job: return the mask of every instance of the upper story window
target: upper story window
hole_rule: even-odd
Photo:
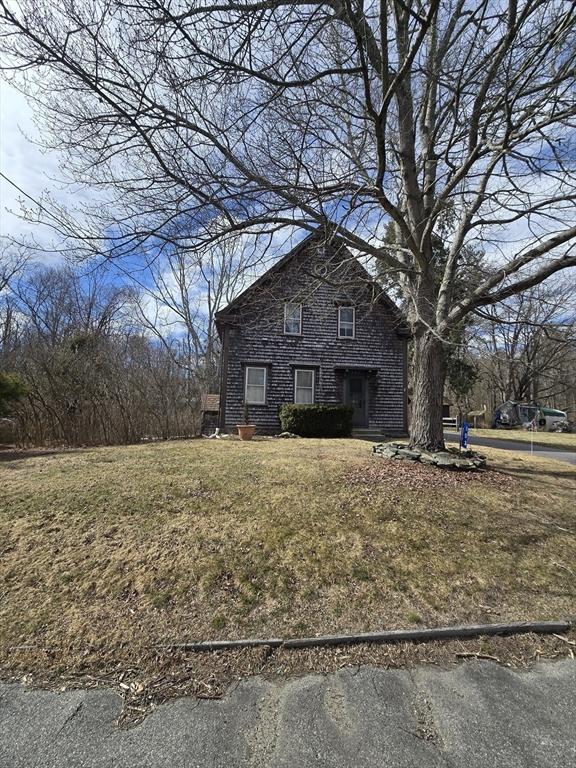
[[[245,401],[247,404],[262,405],[266,404],[266,387],[267,371],[265,367],[255,367],[247,366],[245,372]]]
[[[301,335],[302,331],[302,305],[297,303],[288,302],[284,304],[284,333],[290,335]]]
[[[310,404],[314,403],[314,398],[315,376],[314,370],[308,369],[295,369],[294,396],[294,402],[297,404]]]
[[[355,338],[355,307],[342,306],[338,308],[338,338]]]

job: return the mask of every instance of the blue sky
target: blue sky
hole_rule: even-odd
[[[46,191],[59,202],[73,208],[78,199],[78,194],[60,181],[59,163],[60,159],[57,152],[48,152],[35,145],[40,133],[33,120],[33,111],[22,94],[4,81],[0,79],[0,171],[24,192],[38,201]],[[0,237],[33,238],[41,245],[49,249],[55,234],[48,228],[26,222],[19,217],[22,194],[11,184],[0,177]],[[154,315],[154,291],[149,275],[136,254],[121,259],[121,263],[110,264],[105,279],[113,283],[126,283],[128,272],[141,286],[149,289],[150,312]],[[277,245],[280,251],[291,247],[294,243],[279,235]],[[51,263],[54,259],[48,252],[37,257],[39,262]],[[165,320],[171,322],[171,313],[164,310]],[[83,192],[83,199],[90,199],[90,190]],[[86,262],[85,269],[90,272],[92,265]],[[251,275],[252,280],[259,269],[255,269]]]
[[[59,153],[42,151],[35,143],[39,134],[33,120],[33,113],[24,96],[9,84],[0,79],[0,171],[31,197],[38,199],[44,191],[48,191],[60,202],[71,204],[78,196],[70,190],[65,188],[59,181]],[[10,184],[0,177],[0,236],[15,236],[31,234],[31,226],[16,215],[20,208],[19,200],[23,196]],[[53,235],[45,228],[35,226],[33,230],[35,238],[43,243],[49,243]]]
[[[58,152],[41,150],[33,141],[40,136],[33,119],[33,113],[24,96],[8,83],[0,79],[0,170],[19,187],[34,199],[39,199],[46,190],[58,201],[72,208],[79,199],[96,199],[96,194],[90,190],[74,191],[60,181]],[[13,211],[19,211],[21,194],[12,185],[0,178],[0,236],[32,236],[42,244],[48,246],[55,236],[47,227],[33,226],[19,218]],[[516,252],[529,234],[524,220],[506,226],[505,232],[495,232],[495,241],[491,244],[486,243],[484,247],[496,257]],[[547,185],[544,179],[534,178],[532,185],[535,192]],[[124,264],[124,268],[130,268],[134,264]],[[43,260],[49,260],[50,256],[42,256]],[[545,152],[540,148],[544,157]]]

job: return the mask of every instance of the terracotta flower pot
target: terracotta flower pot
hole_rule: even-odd
[[[243,425],[237,425],[238,434],[241,440],[251,440],[254,436],[256,429],[256,425],[245,424]]]

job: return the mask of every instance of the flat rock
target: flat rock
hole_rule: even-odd
[[[405,448],[398,448],[397,451],[397,455],[404,457],[409,458],[416,460],[420,459],[421,455],[421,451],[412,450]]]
[[[451,451],[427,452],[409,448],[406,444],[391,442],[389,443],[380,443],[373,446],[373,453],[382,457],[395,460],[405,460],[459,470],[472,471],[486,467],[486,457],[471,450],[460,452]]]

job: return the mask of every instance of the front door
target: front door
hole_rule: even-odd
[[[367,382],[366,377],[360,374],[349,374],[345,380],[345,403],[354,407],[352,422],[354,426],[358,427],[367,426],[368,422],[367,393]]]

